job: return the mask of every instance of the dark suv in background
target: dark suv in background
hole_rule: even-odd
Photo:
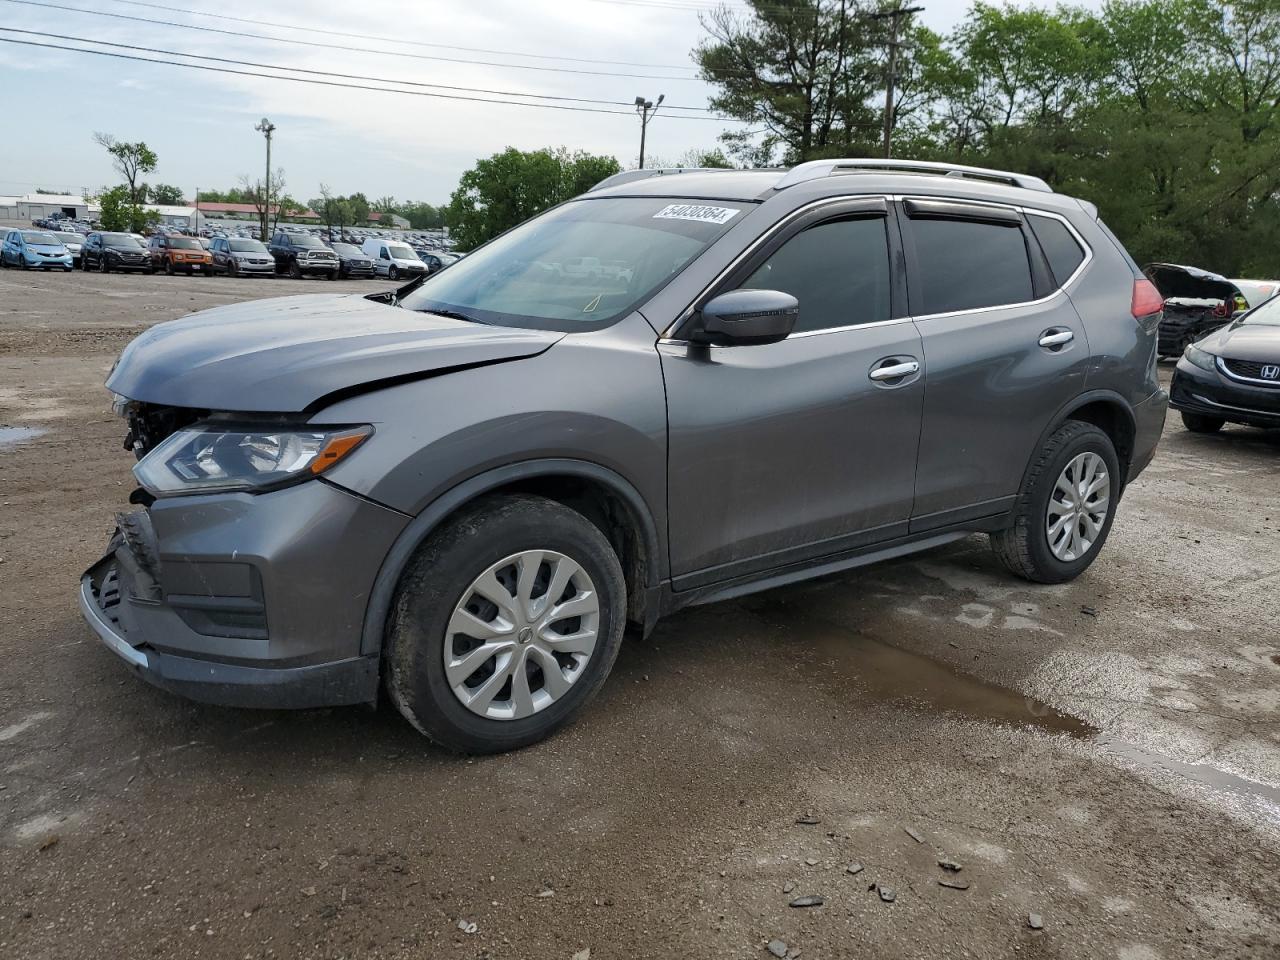
[[[604,684],[628,624],[641,635],[670,612],[987,533],[1002,564],[1031,582],[1060,583],[1080,575],[1100,554],[1124,490],[1152,459],[1168,405],[1155,371],[1161,298],[1088,204],[1053,192],[1038,178],[982,169],[896,161],[822,160],[787,171],[626,172],[510,231],[442,271],[386,294],[282,298],[222,307],[153,327],[126,347],[107,383],[128,426],[139,485],[105,556],[82,579],[80,606],[100,638],[151,683],[210,702],[277,707],[374,702],[381,687],[415,728],[454,749],[491,752],[533,743],[566,721]]]
[[[86,271],[95,269],[104,273],[114,271],[138,271],[153,274],[154,268],[148,251],[132,234],[113,232],[92,232],[86,236],[81,252],[81,266]]]
[[[306,276],[322,275],[337,280],[340,267],[338,256],[318,238],[305,233],[278,230],[272,237],[269,249],[274,259],[276,272],[299,278]]]

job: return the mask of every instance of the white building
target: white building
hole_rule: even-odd
[[[15,196],[0,196],[0,219],[14,220],[18,219],[18,212],[19,198]]]
[[[16,199],[16,212],[9,218],[24,220],[30,220],[49,216],[55,213],[61,213],[74,218],[86,218],[88,214],[88,206],[83,196],[71,195],[37,194],[27,194]]]
[[[191,229],[198,230],[204,226],[205,215],[203,211],[197,213],[195,206],[177,206],[149,204],[144,208],[149,211],[154,211],[163,225],[183,229]]]

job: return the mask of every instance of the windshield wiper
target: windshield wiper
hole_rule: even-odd
[[[423,309],[421,312],[428,313],[447,318],[454,319],[477,324],[484,324],[485,322],[473,316],[458,311],[446,309],[432,309]]]

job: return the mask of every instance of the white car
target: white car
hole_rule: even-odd
[[[399,241],[372,238],[365,241],[361,247],[362,251],[373,260],[375,275],[395,280],[404,277],[415,277],[427,272],[427,266],[407,244]]]

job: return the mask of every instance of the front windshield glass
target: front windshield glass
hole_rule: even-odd
[[[266,247],[260,241],[243,239],[232,239],[228,241],[230,250],[234,252],[249,252],[266,254],[268,252]]]
[[[341,243],[332,243],[332,248],[335,252],[342,256],[350,257],[361,256],[363,255],[359,249],[351,244]]]
[[[104,245],[108,247],[119,249],[141,249],[141,246],[135,238],[130,234],[118,233],[107,233],[102,235]]]
[[[173,249],[201,249],[200,243],[194,239],[181,237],[170,237],[167,242],[169,247]]]
[[[82,239],[80,235],[72,233],[67,233],[59,232],[54,234],[54,236],[64,243],[81,243]]]
[[[387,249],[390,257],[394,259],[402,259],[411,260],[418,259],[417,254],[407,246],[400,244],[388,244]]]
[[[489,323],[566,331],[608,325],[636,307],[687,266],[738,218],[749,205],[730,201],[680,202],[665,198],[584,199],[565,204],[513,230],[438,273],[402,300],[404,308],[461,313]]]
[[[37,232],[24,232],[23,236],[26,243],[32,245],[62,246],[62,244],[56,237],[49,233]]]
[[[304,234],[291,234],[290,239],[292,244],[297,247],[310,249],[313,248],[324,248],[324,244],[317,238],[313,236]]]
[[[1280,328],[1280,297],[1276,297],[1265,302],[1237,321],[1238,324],[1275,326]]]

